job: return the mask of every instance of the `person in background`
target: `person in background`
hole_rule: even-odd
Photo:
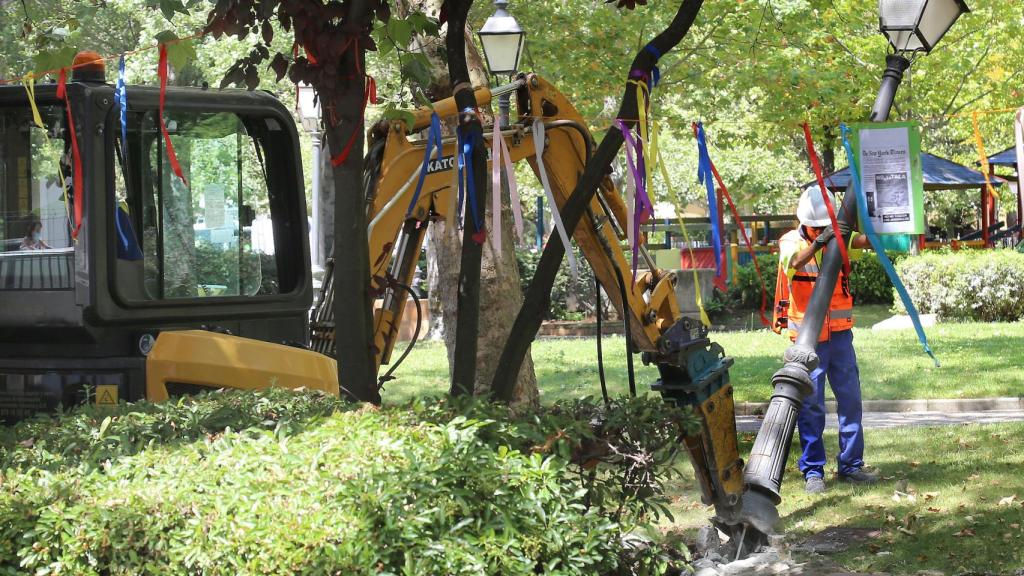
[[[838,474],[840,480],[863,484],[876,482],[876,476],[863,470],[864,439],[862,425],[862,407],[858,365],[853,344],[853,298],[849,291],[849,278],[841,271],[816,348],[820,366],[810,374],[816,390],[804,402],[798,420],[802,453],[798,466],[805,479],[805,490],[809,493],[825,492],[824,471],[826,453],[822,436],[825,428],[825,383],[827,379],[836,399],[839,424]],[[779,242],[779,262],[773,328],[778,334],[786,329],[792,341],[796,339],[816,281],[821,260],[820,252],[834,236],[828,211],[818,187],[807,188],[800,199],[797,214],[800,225],[783,236]],[[852,232],[847,240],[851,259],[859,255],[861,249],[870,246],[866,236]],[[839,207],[833,195],[828,193],[833,207]]]
[[[22,241],[19,247],[19,250],[36,250],[48,249],[52,248],[42,240],[42,231],[43,227],[40,221],[34,221],[30,226],[28,232]]]

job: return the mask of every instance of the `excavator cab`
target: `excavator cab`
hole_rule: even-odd
[[[56,84],[38,84],[34,91],[38,124],[24,86],[0,86],[0,419],[7,421],[85,401],[105,403],[143,398],[158,399],[200,391],[213,379],[199,374],[236,367],[255,369],[245,387],[263,387],[284,372],[260,364],[296,360],[286,343],[306,344],[312,292],[304,187],[297,134],[291,114],[272,96],[263,92],[168,88],[162,126],[157,88],[128,86],[124,123],[111,85],[84,73],[67,84],[66,99],[58,99]],[[291,383],[323,388],[335,373],[322,358],[314,358],[316,377]],[[179,177],[166,147],[171,143],[182,173]]]

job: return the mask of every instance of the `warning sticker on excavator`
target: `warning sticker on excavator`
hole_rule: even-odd
[[[116,406],[118,403],[118,385],[97,385],[96,389],[95,402],[97,406]]]

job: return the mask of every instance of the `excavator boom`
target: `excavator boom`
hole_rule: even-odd
[[[657,365],[661,378],[652,386],[668,401],[692,410],[702,422],[701,433],[680,439],[690,455],[706,504],[715,504],[722,526],[739,526],[743,483],[743,463],[738,454],[733,397],[728,371],[733,362],[719,345],[709,341],[706,328],[680,312],[675,290],[676,274],[658,269],[646,258],[648,265],[634,279],[623,245],[626,240],[627,207],[610,176],[605,178],[572,236],[619,315],[629,323],[632,349],[647,363]],[[410,138],[410,134],[429,128],[433,112],[444,120],[456,117],[455,102],[449,98],[416,113],[411,127],[396,119],[379,128],[369,147],[366,180],[369,251],[373,288],[383,297],[383,304],[375,313],[374,322],[378,369],[390,361],[406,307],[407,293],[428,226],[437,221],[456,223],[457,166],[455,137],[443,138],[440,155],[431,155],[418,197],[416,193],[428,142]],[[527,75],[494,91],[515,92],[518,115],[508,128],[500,131],[514,162],[527,160],[539,177],[542,163],[557,207],[566,204],[592,154],[593,142],[584,120],[564,95],[538,75]],[[328,285],[315,309],[312,329],[313,349],[329,355],[333,350],[332,293]],[[495,94],[486,88],[477,90],[476,100],[482,106]],[[543,124],[545,142],[539,147],[535,141],[537,120]],[[494,132],[485,128],[487,140]]]

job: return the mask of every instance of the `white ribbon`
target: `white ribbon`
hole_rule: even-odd
[[[1024,107],[1017,111],[1015,118],[1016,159],[1017,164],[1018,186],[1018,193],[1024,190],[1021,185],[1024,185]],[[1018,223],[1020,223],[1022,215],[1018,214]]]
[[[573,249],[559,213],[558,206],[553,195],[543,159],[545,144],[545,127],[542,119],[536,118],[532,124],[537,169],[549,203],[554,225],[563,243],[570,266],[573,281],[578,278],[578,268]]]
[[[508,147],[501,133],[500,122],[495,121],[492,136],[492,232],[495,251],[499,256],[502,252],[501,215],[502,211],[501,182],[500,176],[503,165],[505,170],[509,188],[511,209],[514,217],[516,238],[523,239],[523,221],[516,179]]]

